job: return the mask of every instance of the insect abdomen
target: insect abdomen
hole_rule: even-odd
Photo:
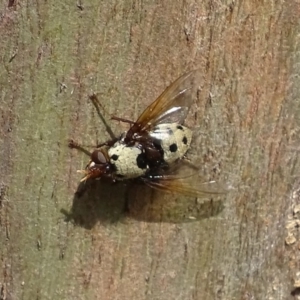
[[[191,142],[192,138],[192,131],[188,128],[177,123],[172,123],[168,124],[159,124],[148,134],[155,139],[160,142],[161,147],[164,153],[164,161],[169,164],[173,163],[178,159],[182,158],[190,147]]]

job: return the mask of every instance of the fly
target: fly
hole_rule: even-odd
[[[185,164],[186,167],[189,163],[186,159],[187,153],[191,146],[193,135],[193,130],[184,124],[190,108],[193,103],[193,98],[196,94],[197,81],[200,70],[193,70],[181,76],[174,82],[151,104],[145,109],[135,122],[130,121],[120,118],[113,117],[113,119],[129,123],[130,129],[119,136],[119,137],[98,145],[94,151],[90,153],[74,142],[70,140],[69,147],[79,149],[90,155],[90,160],[84,170],[79,170],[80,173],[84,174],[82,181],[89,179],[107,179],[113,182],[124,180],[139,179],[149,186],[153,188],[167,192],[176,193],[192,197],[202,197],[208,194],[217,194],[224,193],[224,190],[217,188],[213,185],[207,184],[191,184],[189,178],[198,172],[197,166],[190,165],[190,171],[184,174],[180,173],[181,165]]]

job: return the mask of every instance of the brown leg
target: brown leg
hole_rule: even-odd
[[[99,106],[105,113],[105,114],[109,115],[98,99],[95,93],[94,93],[89,96],[89,97],[96,109],[98,115],[102,121],[106,128],[106,129],[110,136],[113,142],[111,145],[110,142],[107,142],[99,145],[103,146],[106,145],[111,146],[117,139],[110,127],[106,122],[106,121],[100,111]],[[135,123],[135,122],[130,120],[114,116],[112,116],[111,119],[113,120],[120,121],[125,123],[129,123],[130,125],[134,125]]]
[[[89,156],[91,156],[91,152],[90,152],[84,148],[79,144],[73,140],[72,139],[68,141],[68,144],[69,148],[74,149],[76,149],[84,153]]]
[[[91,156],[92,153],[85,149],[84,146],[83,146],[71,139],[68,142],[68,147],[72,149],[76,149],[88,155],[89,156]],[[91,146],[91,148],[99,148],[105,146],[111,147],[118,139],[116,138],[117,139],[107,141],[103,143],[99,144],[98,144],[95,146]]]
[[[110,136],[112,140],[116,138],[116,137],[112,131],[110,127],[107,123],[105,119],[100,111],[99,107],[107,114],[108,114],[105,110],[104,108],[99,101],[95,93],[93,93],[93,94],[89,96],[89,98],[92,102],[96,109],[98,115],[101,120],[105,126],[106,130]]]
[[[118,138],[114,138],[114,139],[107,141],[103,143],[99,144],[96,145],[96,148],[100,148],[101,147],[106,146],[110,147],[114,145],[113,144],[118,140]]]
[[[113,120],[120,121],[126,123],[128,123],[132,125],[136,123],[133,121],[118,117],[114,116],[112,116],[111,119]]]

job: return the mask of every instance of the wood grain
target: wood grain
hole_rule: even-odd
[[[63,1],[30,2],[8,1],[1,6],[0,28],[1,42],[0,85],[1,89],[0,112],[0,207],[1,299],[152,299],[286,299],[299,297],[299,233],[298,228],[299,180],[299,57],[300,6],[297,1],[150,1],[116,1]],[[177,222],[147,219],[147,210],[138,215],[124,213],[127,191],[123,184],[113,186],[95,182],[79,187],[87,191],[75,194],[81,177],[75,171],[85,167],[88,157],[67,148],[69,137],[90,146],[110,138],[87,96],[95,92],[108,113],[133,120],[177,77],[187,71],[196,68],[204,70],[195,116],[202,136],[198,150],[204,174],[234,188],[222,200],[222,210],[205,203],[208,213],[191,222]],[[115,122],[110,124],[116,134],[126,130],[126,125]]]

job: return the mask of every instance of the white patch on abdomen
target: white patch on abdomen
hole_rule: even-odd
[[[170,164],[174,162],[178,159],[182,158],[190,147],[191,142],[192,138],[192,131],[188,128],[180,124],[176,123],[171,123],[167,124],[159,124],[148,134],[152,137],[159,141],[162,148],[164,152],[164,160]]]

